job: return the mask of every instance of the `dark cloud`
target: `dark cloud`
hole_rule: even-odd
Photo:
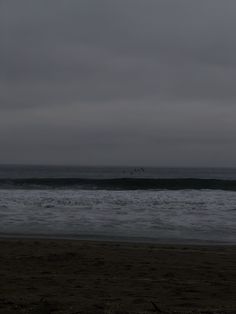
[[[2,152],[0,162],[119,164],[176,165],[208,165],[235,166],[236,150],[234,143],[236,139],[235,119],[236,115],[236,40],[234,32],[236,25],[235,15],[236,5],[235,0],[178,0],[119,0],[82,0],[41,0],[0,0],[0,143]]]

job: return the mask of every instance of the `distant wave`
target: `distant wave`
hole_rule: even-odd
[[[59,188],[64,189],[76,188],[78,189],[117,190],[135,190],[142,189],[140,190],[161,189],[173,190],[190,189],[214,189],[236,191],[236,180],[207,179],[185,178],[162,179],[126,178],[102,179],[66,178],[20,178],[15,179],[0,179],[0,189],[48,189],[46,188],[55,189]]]

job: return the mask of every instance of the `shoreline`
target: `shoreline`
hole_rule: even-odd
[[[236,241],[225,241],[198,239],[184,239],[178,238],[180,239],[172,238],[158,238],[136,237],[123,237],[119,236],[97,235],[90,235],[80,234],[82,235],[74,234],[69,235],[67,234],[41,234],[7,233],[0,233],[0,239],[20,239],[24,240],[30,239],[34,240],[71,241],[77,241],[100,242],[116,243],[139,244],[167,245],[175,245],[179,246],[183,245],[200,246],[223,246],[236,247]]]
[[[164,313],[223,313],[232,314],[236,312],[236,245],[206,245],[120,242],[85,240],[76,240],[25,238],[0,238],[0,274],[1,278],[0,287],[0,313],[46,313],[62,313],[66,314],[85,313],[102,313],[107,314],[126,313],[143,314],[154,312],[153,303]]]

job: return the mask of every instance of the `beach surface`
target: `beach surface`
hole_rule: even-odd
[[[81,313],[205,313],[236,313],[236,246],[216,245],[212,246],[196,245],[177,245],[127,243],[97,241],[33,239],[7,239],[1,238],[0,243],[0,313],[33,313],[37,314],[58,313],[72,314]]]

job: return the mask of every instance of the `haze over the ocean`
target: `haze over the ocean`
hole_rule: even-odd
[[[236,1],[232,0],[118,0],[63,0],[0,0],[0,163],[115,165],[177,166],[236,166],[236,18]]]

